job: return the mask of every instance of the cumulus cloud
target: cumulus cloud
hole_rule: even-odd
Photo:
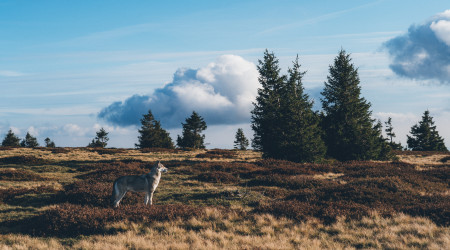
[[[204,117],[208,125],[221,124],[235,124],[249,122],[252,103],[257,95],[258,81],[258,73],[255,65],[236,55],[222,55],[216,61],[198,69],[180,69],[176,71],[171,82],[156,90],[150,95],[134,95],[121,102],[115,102],[101,110],[98,117],[107,121],[114,125],[124,126],[133,125],[139,125],[141,117],[150,109],[156,118],[160,120],[163,126],[170,128],[178,127],[194,110]]]
[[[437,80],[442,83],[446,84],[450,84],[450,9],[435,16],[423,24],[415,25],[410,26],[406,34],[396,37],[386,42],[384,46],[390,54],[392,61],[390,68],[398,75],[413,79],[432,80]]]

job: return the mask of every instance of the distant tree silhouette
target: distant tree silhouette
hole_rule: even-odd
[[[207,128],[206,123],[203,118],[194,111],[193,111],[192,115],[186,119],[186,123],[182,123],[183,130],[182,132],[182,136],[177,135],[177,143],[178,147],[183,148],[191,148],[198,149],[205,148],[204,141],[205,137],[206,136],[200,133]]]
[[[3,141],[2,142],[2,146],[8,147],[6,146],[13,147],[19,147],[20,145],[20,139],[13,133],[11,129],[10,129],[6,135]]]
[[[108,136],[106,135],[110,134],[103,129],[105,128],[101,128],[100,130],[96,132],[96,136],[88,145],[88,147],[101,148],[105,148],[107,145],[107,143],[109,140]]]
[[[147,114],[143,115],[141,122],[142,126],[138,131],[140,135],[138,137],[139,142],[134,145],[138,148],[155,148],[153,147],[162,148],[167,148],[171,149],[175,147],[174,146],[171,138],[168,132],[162,128],[160,122],[154,118],[154,117],[150,109]]]
[[[38,147],[39,145],[37,141],[36,137],[30,136],[32,135],[28,132],[27,131],[26,137],[22,140],[20,144],[22,147],[26,147],[31,148]]]
[[[391,117],[388,117],[388,121],[385,122],[386,127],[385,131],[388,138],[387,139],[389,144],[392,149],[396,150],[400,150],[402,149],[402,145],[399,143],[394,142],[393,139],[394,138],[396,137],[396,134],[393,132],[392,119]]]
[[[46,147],[54,148],[55,147],[55,143],[49,138],[48,137],[43,141],[46,143]]]
[[[242,128],[238,128],[238,129],[235,136],[234,147],[235,149],[246,150],[249,145],[249,141],[248,140],[245,136]]]
[[[433,120],[428,110],[426,110],[420,122],[412,127],[410,132],[411,136],[407,135],[407,140],[408,148],[415,151],[448,151],[444,143],[444,139],[440,136],[437,130]]]
[[[385,151],[386,142],[381,142],[381,128],[374,124],[375,120],[371,118],[370,103],[365,98],[361,97],[361,92],[360,81],[357,70],[351,62],[350,56],[342,48],[333,64],[329,68],[329,74],[325,83],[325,89],[320,93],[324,96],[321,100],[324,114],[322,124],[325,134],[324,138],[328,149],[327,154],[332,157],[339,160],[355,160],[386,159],[389,153]]]

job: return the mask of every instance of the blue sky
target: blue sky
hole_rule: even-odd
[[[248,138],[253,134],[249,126],[249,112],[258,84],[255,66],[266,48],[275,53],[284,72],[298,53],[303,70],[308,71],[304,78],[305,88],[320,109],[320,94],[331,63],[341,48],[352,54],[353,62],[359,69],[363,96],[372,103],[373,117],[385,121],[392,116],[396,140],[405,144],[410,128],[419,121],[424,111],[429,109],[448,148],[450,139],[450,59],[450,14],[448,1],[402,1],[398,0],[370,1],[104,1],[16,1],[0,0],[0,134],[2,138],[10,128],[22,138],[28,130],[42,145],[46,137],[53,139],[57,146],[86,146],[101,126],[110,132],[110,147],[133,147],[137,140],[136,121],[144,110],[150,108],[175,139],[180,132],[181,124],[193,109],[204,115],[209,125],[206,132],[208,147],[231,148],[237,128],[242,127]]]

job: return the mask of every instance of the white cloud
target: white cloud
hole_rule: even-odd
[[[434,31],[436,35],[440,40],[444,42],[449,46],[450,46],[450,21],[446,20],[440,20],[436,22],[432,22],[430,25],[430,28]]]
[[[84,136],[88,133],[90,129],[86,128],[83,128],[76,124],[67,124],[63,126],[62,131],[68,135],[73,136]]]
[[[12,77],[23,76],[24,74],[20,72],[16,71],[6,70],[0,70],[0,76],[7,77]]]
[[[232,55],[219,56],[216,61],[198,69],[180,69],[175,72],[172,82],[165,84],[162,88],[156,89],[152,95],[135,95],[122,102],[116,102],[103,109],[98,116],[118,126],[138,125],[143,114],[151,109],[156,118],[160,120],[165,127],[177,127],[194,110],[204,117],[208,124],[232,124],[250,122],[250,111],[257,94],[258,82],[258,73],[255,65],[239,56]]]

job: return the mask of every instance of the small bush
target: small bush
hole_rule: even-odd
[[[15,164],[34,165],[38,165],[49,164],[53,162],[46,160],[32,156],[12,156],[8,157],[0,158],[0,164]]]
[[[199,174],[196,179],[201,181],[217,183],[238,183],[239,181],[239,179],[231,174],[226,172],[218,171],[210,171],[212,172],[207,172]]]
[[[2,169],[4,170],[0,170],[0,180],[7,181],[39,181],[48,180],[48,178],[40,176],[40,175],[30,171],[25,170],[7,169]]]
[[[196,155],[196,158],[208,158],[212,159],[229,158],[235,158],[237,155],[236,151],[227,150],[221,149],[212,149],[214,150],[209,150],[205,153],[199,154]]]

